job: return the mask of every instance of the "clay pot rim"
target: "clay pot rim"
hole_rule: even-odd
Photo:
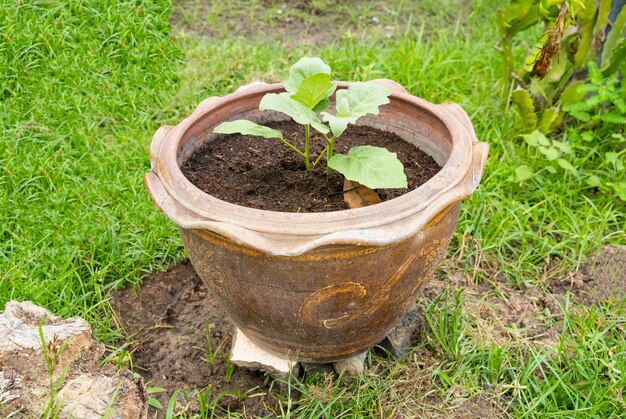
[[[392,88],[391,101],[399,101],[409,106],[416,107],[440,120],[449,133],[452,141],[452,148],[448,158],[440,171],[420,187],[397,198],[369,207],[317,213],[294,213],[260,210],[226,202],[201,191],[184,176],[178,165],[179,143],[187,132],[208,114],[216,112],[239,100],[268,93],[285,91],[282,84],[254,83],[222,97],[212,97],[202,102],[191,115],[174,127],[161,127],[155,135],[151,147],[152,171],[146,175],[145,182],[155,205],[182,228],[196,228],[211,231],[264,252],[279,255],[298,255],[321,246],[337,244],[382,245],[394,243],[414,235],[437,214],[452,204],[468,198],[479,183],[486,160],[489,145],[477,141],[468,115],[455,103],[436,105],[409,94],[395,82],[383,79],[378,81]],[[338,88],[347,88],[351,83],[337,82]],[[224,115],[223,121],[230,115]]]

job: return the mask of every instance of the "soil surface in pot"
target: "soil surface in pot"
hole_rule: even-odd
[[[275,139],[235,134],[219,136],[198,148],[181,167],[183,173],[196,187],[217,198],[232,203],[257,209],[288,212],[323,212],[349,209],[343,198],[343,177],[335,171],[327,178],[325,158],[313,169],[306,171],[302,158]],[[382,201],[393,199],[418,187],[434,176],[441,168],[430,156],[392,133],[369,127],[351,125],[335,143],[335,152],[345,154],[351,147],[365,145],[383,147],[396,154],[404,166],[409,188],[376,190]],[[269,122],[265,125],[282,131],[285,138],[300,149],[304,149],[304,128],[291,121]],[[326,142],[321,135],[311,128],[311,154],[314,160],[323,150]]]

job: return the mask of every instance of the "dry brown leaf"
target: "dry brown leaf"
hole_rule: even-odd
[[[356,182],[345,179],[343,188],[344,200],[350,208],[358,208],[380,203],[381,199],[375,191],[367,187]]]

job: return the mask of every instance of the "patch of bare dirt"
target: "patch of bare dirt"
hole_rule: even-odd
[[[500,282],[475,284],[459,271],[448,278],[434,278],[425,285],[424,294],[429,301],[446,287],[452,289],[463,288],[464,309],[473,317],[475,324],[472,331],[485,341],[501,345],[507,342],[528,343],[532,342],[551,345],[557,341],[562,329],[563,314],[560,304],[565,303],[565,298],[559,294],[555,294],[532,287],[522,290],[513,289]]]
[[[412,22],[419,26],[423,22],[428,24],[432,18],[443,19],[452,26],[462,15],[466,15],[467,1],[448,0],[433,6],[416,0],[391,2],[385,1],[354,0],[346,3],[329,0],[302,0],[287,2],[283,1],[267,0],[260,2],[236,1],[232,0],[221,3],[186,0],[176,0],[173,5],[169,21],[174,33],[181,35],[203,36],[212,39],[224,39],[238,37],[261,40],[284,41],[290,46],[303,45],[319,46],[333,41],[345,36],[378,36],[391,37],[403,34],[408,24]]]
[[[232,369],[227,360],[231,344],[232,327],[195,272],[190,263],[186,262],[175,266],[167,272],[155,274],[143,280],[140,289],[129,288],[112,294],[111,304],[120,323],[128,335],[127,341],[132,342],[132,356],[134,367],[144,378],[150,387],[163,387],[167,392],[152,394],[166,407],[173,390],[180,389],[191,391],[210,387],[210,400],[219,396],[219,406],[224,411],[243,413],[252,417],[272,415],[279,403],[271,393],[269,385],[263,374],[243,369]],[[178,408],[193,412],[194,406],[186,406],[181,399]],[[205,331],[208,324],[212,350],[209,351]],[[213,364],[209,362],[212,351],[215,358]]]
[[[572,276],[555,281],[552,285],[553,291],[562,294],[570,291],[578,301],[588,305],[608,300],[624,300],[626,296],[626,246],[607,245],[600,248],[589,260],[587,264],[583,269]]]

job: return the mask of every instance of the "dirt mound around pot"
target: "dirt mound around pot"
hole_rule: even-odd
[[[580,271],[570,277],[564,278],[553,283],[553,290],[563,294],[568,291],[572,292],[576,299],[586,304],[592,304],[607,300],[622,300],[626,298],[626,246],[607,245],[600,248],[595,254],[591,256],[586,266]]]
[[[209,400],[218,399],[218,410],[244,413],[253,417],[271,415],[279,402],[270,394],[270,386],[262,373],[236,368],[228,362],[233,328],[222,311],[201,282],[190,263],[186,262],[175,266],[167,272],[155,274],[143,280],[140,289],[129,288],[113,294],[111,304],[132,345],[130,349],[135,369],[143,376],[149,387],[161,387],[168,391],[152,394],[165,407],[173,392],[179,388],[192,393],[210,387]],[[184,398],[179,398],[177,411],[187,410],[194,411],[198,406],[187,406]]]

